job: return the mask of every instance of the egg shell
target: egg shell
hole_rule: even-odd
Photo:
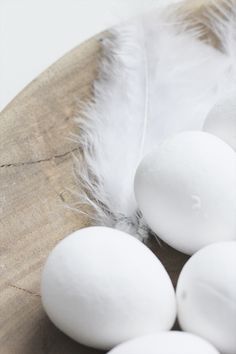
[[[180,324],[183,330],[194,333],[210,341],[223,354],[236,354],[236,242],[225,242],[211,245],[201,250],[192,257],[184,267],[179,279],[177,289],[178,315]]]
[[[167,140],[155,150],[145,157],[138,168],[135,179],[134,188],[137,201],[144,218],[151,229],[163,240],[171,246],[186,254],[192,254],[205,246],[214,242],[236,240],[236,155],[233,149],[216,136],[203,132],[194,131],[181,133]]]
[[[75,340],[85,345],[101,349],[109,349],[120,343],[132,338],[161,330],[168,330],[173,326],[176,316],[176,301],[174,289],[167,273],[159,260],[148,248],[135,238],[118,230],[102,227],[93,227],[78,231],[65,239],[53,250],[47,261],[43,272],[41,290],[43,306],[53,323],[61,330]]]
[[[236,151],[236,92],[235,95],[223,99],[218,102],[213,108],[210,112],[207,117],[204,125],[203,130],[217,136],[223,140],[227,143]]]
[[[126,343],[122,344],[108,353],[110,354],[175,354],[219,354],[219,352],[210,344],[206,341],[194,335],[188,333],[178,332],[161,332],[147,336],[135,339]]]

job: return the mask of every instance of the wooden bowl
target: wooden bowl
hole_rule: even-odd
[[[69,339],[53,326],[42,309],[40,298],[40,275],[42,267],[50,251],[64,237],[87,224],[87,220],[79,214],[65,208],[65,203],[72,204],[74,197],[70,191],[76,189],[72,163],[72,155],[77,149],[76,144],[68,139],[71,132],[77,132],[73,119],[78,110],[78,98],[83,101],[90,99],[92,94],[92,83],[97,74],[97,66],[101,53],[99,35],[75,49],[66,55],[30,84],[0,115],[0,277],[0,353],[5,354],[97,354],[97,351],[83,347]],[[154,240],[150,240],[150,246],[163,262],[175,284],[179,273],[187,257],[164,245],[160,246]],[[205,1],[187,2],[188,15],[196,20],[202,16]],[[209,31],[209,40],[213,38]]]

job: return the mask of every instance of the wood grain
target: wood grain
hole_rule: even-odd
[[[87,220],[79,214],[65,208],[65,204],[74,203],[71,191],[77,188],[74,179],[72,157],[78,146],[68,139],[71,133],[77,131],[73,118],[79,109],[78,98],[84,101],[90,98],[92,93],[92,83],[97,74],[97,66],[101,51],[98,36],[77,48],[56,63],[26,88],[0,115],[0,307],[0,354],[97,354],[97,351],[83,347],[66,337],[50,323],[43,311],[40,299],[40,276],[42,267],[49,253],[56,244],[67,235],[87,224]],[[165,265],[175,285],[179,273],[187,257],[151,239],[149,245]],[[193,15],[201,16],[202,7],[196,6],[195,0]]]
[[[60,333],[49,321],[43,311],[40,300],[39,289],[41,268],[47,256],[57,242],[72,232],[86,225],[87,221],[78,214],[66,209],[65,203],[73,203],[73,195],[69,192],[75,188],[72,159],[72,153],[76,151],[76,145],[68,139],[71,132],[77,132],[73,119],[78,109],[78,98],[84,101],[91,96],[91,84],[96,76],[98,59],[100,55],[99,39],[95,38],[84,44],[67,55],[38,78],[15,99],[0,115],[0,275],[0,352],[4,354],[40,354],[53,353],[57,354],[74,353],[96,353],[96,351],[89,350],[81,347]]]

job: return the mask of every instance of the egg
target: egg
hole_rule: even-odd
[[[132,338],[161,330],[168,330],[173,326],[176,316],[176,297],[170,278],[159,260],[148,248],[135,238],[123,232],[109,228],[101,227],[91,227],[76,232],[59,243],[49,256],[43,271],[41,288],[42,300],[43,305],[49,317],[56,326],[66,334],[75,340],[85,345],[100,349],[109,349],[120,343]]]
[[[178,315],[180,324],[183,330],[194,333],[208,340],[223,354],[236,354],[236,242],[224,242],[208,246],[197,253],[190,259],[183,269],[178,282],[177,290]]]
[[[194,131],[190,132],[184,132],[171,137],[144,158],[137,170],[134,185],[135,193],[138,205],[148,225],[161,239],[174,248],[189,255],[194,253],[203,247],[214,242],[236,240],[236,155],[233,149],[219,138],[205,132]]]
[[[210,344],[206,341],[194,335],[188,333],[178,332],[161,332],[147,336],[138,338],[122,344],[111,351],[107,354],[145,354],[143,353],[152,354],[219,354],[219,352]]]
[[[207,117],[204,126],[203,130],[207,132],[211,133],[217,136],[223,140],[231,146],[236,151],[236,95],[227,97],[223,99],[216,104],[210,112]]]

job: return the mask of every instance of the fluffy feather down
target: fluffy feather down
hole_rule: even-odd
[[[226,55],[197,39],[198,29],[189,31],[183,30],[177,15],[157,11],[130,23],[113,29],[103,40],[103,56],[100,66],[99,78],[94,82],[94,99],[85,108],[83,114],[77,120],[80,130],[78,141],[81,152],[77,158],[76,173],[80,189],[82,193],[79,197],[81,204],[87,204],[91,211],[91,221],[95,224],[118,228],[142,239],[147,236],[148,230],[136,203],[133,190],[133,182],[136,169],[141,159],[168,136],[184,130],[197,130],[201,129],[206,116],[221,93],[222,87],[221,83],[225,78],[230,66],[229,60],[235,39],[230,39],[224,29],[219,33],[219,27],[214,19],[214,31],[224,37],[224,43],[228,41]]]

